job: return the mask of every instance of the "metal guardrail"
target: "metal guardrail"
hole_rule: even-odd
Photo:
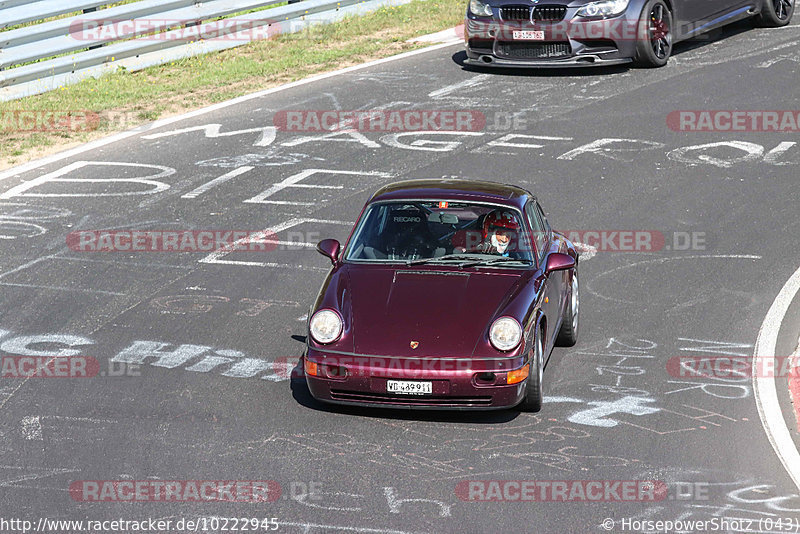
[[[129,4],[88,12],[51,21],[0,32],[0,102],[43,92],[92,76],[98,76],[120,67],[135,70],[199,54],[240,46],[257,38],[296,31],[313,24],[331,22],[349,14],[358,14],[386,5],[398,5],[411,0],[308,0],[232,17],[226,21],[218,18],[277,4],[284,0],[140,0]],[[38,1],[0,0],[0,28],[60,15],[89,10],[108,4],[108,0],[42,0]]]
[[[21,1],[8,0],[0,3],[0,29],[48,18],[76,11],[86,10],[107,4],[109,0],[97,0],[35,1]]]

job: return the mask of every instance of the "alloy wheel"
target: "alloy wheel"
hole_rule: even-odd
[[[571,298],[572,326],[573,331],[577,332],[578,325],[579,309],[579,287],[577,275],[577,271],[572,276]]]
[[[664,59],[669,53],[671,43],[671,39],[669,19],[666,15],[664,6],[660,4],[656,4],[651,11],[650,16],[650,24],[649,29],[651,45],[655,56],[660,59]],[[788,0],[773,0],[776,2],[783,2]]]
[[[777,18],[782,21],[788,18],[792,10],[792,6],[793,0],[772,0],[773,7],[775,11]]]

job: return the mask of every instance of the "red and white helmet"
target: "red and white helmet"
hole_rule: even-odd
[[[511,211],[499,209],[491,212],[484,217],[482,232],[483,230],[483,238],[486,239],[492,231],[503,230],[506,232],[519,232],[520,226],[516,216]]]

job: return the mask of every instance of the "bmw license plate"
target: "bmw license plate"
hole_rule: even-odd
[[[428,381],[411,381],[389,380],[387,382],[387,392],[400,394],[419,395],[432,394],[432,382]]]
[[[520,30],[512,32],[512,38],[515,40],[530,40],[541,41],[545,40],[544,31],[533,31]]]

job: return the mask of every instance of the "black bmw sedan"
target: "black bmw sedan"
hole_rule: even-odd
[[[560,67],[623,64],[632,62],[641,67],[659,67],[666,64],[676,42],[694,37],[739,20],[752,17],[762,27],[779,27],[789,24],[796,0],[487,0],[470,0],[467,9],[464,34],[467,54],[466,63],[470,65],[516,67]]]

